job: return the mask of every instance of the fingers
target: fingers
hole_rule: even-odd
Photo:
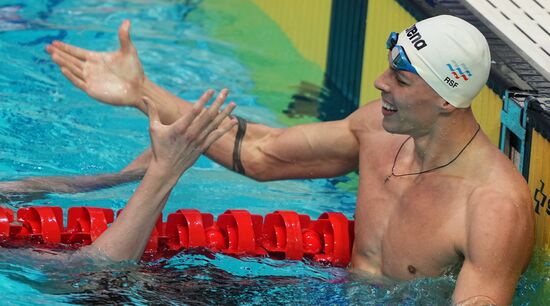
[[[197,141],[200,142],[204,141],[204,139],[208,137],[214,130],[218,129],[218,128],[223,121],[227,118],[236,107],[236,104],[232,101],[223,111],[218,113],[214,119],[209,121],[207,126],[203,129],[200,135],[198,136]]]
[[[214,94],[214,90],[210,89],[204,93],[194,105],[193,109],[199,114],[200,114],[204,107],[212,97]]]
[[[121,25],[118,32],[119,40],[122,52],[125,53],[129,52],[133,47],[129,33],[131,24],[129,20],[124,20]]]
[[[47,47],[47,51],[50,53],[55,52],[55,49],[57,49],[75,57],[80,60],[85,61],[89,52],[87,50],[79,48],[75,46],[69,45],[59,41],[54,41],[51,45]]]
[[[202,152],[206,152],[210,146],[229,131],[235,126],[236,126],[238,122],[235,118],[232,118],[221,125],[215,130],[209,134],[201,148]]]
[[[65,67],[62,67],[61,70],[62,74],[75,86],[83,90],[84,92],[86,89],[86,85],[85,81],[84,81],[76,75],[69,69]]]
[[[193,106],[192,111],[186,114],[173,123],[175,129],[178,134],[183,132],[187,130],[191,124],[203,111],[205,105],[212,97],[215,91],[211,90],[207,90],[199,99]]]
[[[62,74],[75,86],[85,91],[86,84],[84,79],[83,68],[83,63],[86,59],[86,55],[87,51],[63,43],[55,40],[51,45],[47,46],[46,50],[50,53],[53,61],[61,67]]]
[[[225,101],[227,97],[228,91],[227,89],[223,89],[219,94],[216,99],[211,106],[211,107],[201,113],[198,118],[196,123],[190,129],[192,133],[197,134],[201,134],[211,121],[218,115],[220,107]],[[202,101],[202,97],[197,104],[200,102],[203,106],[207,101]],[[212,95],[210,95],[208,101],[212,97],[213,93],[212,91]]]
[[[209,109],[204,109],[205,104],[212,98],[214,91],[209,90],[203,94],[193,107],[192,111],[186,114],[173,123],[172,126],[177,134],[181,135],[185,134],[187,139],[189,139],[201,147],[201,150],[203,150],[233,127],[236,123],[236,119],[232,119],[225,122],[224,121],[231,113],[235,109],[236,105],[233,101],[220,112],[220,108],[226,100],[228,90],[224,89],[220,93]],[[218,127],[223,126],[223,128]]]
[[[60,66],[69,69],[71,72],[73,74],[80,79],[84,80],[83,73],[83,62],[77,58],[69,54],[62,51],[54,51],[51,55],[54,62]]]
[[[212,114],[216,114],[225,101],[229,92],[227,92],[229,91],[225,88],[221,90],[220,93],[214,102],[209,109],[209,110]]]

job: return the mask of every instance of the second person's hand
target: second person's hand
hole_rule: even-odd
[[[237,124],[236,119],[224,120],[229,116],[236,106],[233,102],[229,103],[222,112],[220,108],[227,98],[227,90],[222,90],[218,96],[209,108],[205,108],[206,103],[212,98],[214,91],[208,89],[194,105],[192,111],[185,114],[173,123],[169,125],[162,125],[155,105],[144,99],[150,123],[149,130],[153,155],[149,170],[157,172],[164,179],[170,181],[177,180],[185,170],[192,166],[199,156],[207,150],[209,146],[226,133]]]

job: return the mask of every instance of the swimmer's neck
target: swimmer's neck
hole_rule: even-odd
[[[472,116],[455,116],[442,119],[429,130],[410,135],[411,139],[407,141],[413,143],[404,145],[414,145],[414,162],[423,170],[443,164],[453,159],[475,134],[479,126],[472,114]]]

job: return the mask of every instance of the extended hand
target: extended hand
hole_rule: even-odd
[[[46,50],[50,53],[53,61],[60,66],[62,73],[70,80],[72,84],[81,89],[91,97],[109,104],[118,105],[135,105],[141,101],[141,92],[144,79],[144,73],[136,51],[129,36],[130,22],[125,19],[119,29],[120,50],[113,52],[94,52],[56,41],[47,46]]]
[[[207,150],[209,146],[232,128],[237,123],[236,119],[225,120],[230,114],[236,106],[232,101],[223,111],[219,111],[227,96],[227,90],[223,89],[220,93],[210,108],[204,108],[204,105],[213,97],[213,90],[206,91],[202,96],[193,106],[192,111],[188,112],[170,125],[165,125],[161,123],[157,110],[153,103],[144,100],[146,105],[150,123],[149,128],[153,152],[153,156],[150,167],[160,170],[164,176],[168,176],[177,180],[181,174],[192,165],[203,152]]]

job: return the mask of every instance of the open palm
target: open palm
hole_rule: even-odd
[[[124,21],[119,29],[120,49],[114,52],[94,52],[57,41],[46,47],[53,61],[60,66],[62,73],[76,86],[93,98],[112,105],[136,105],[141,99],[144,74],[137,52],[132,43],[129,35],[130,21]]]

